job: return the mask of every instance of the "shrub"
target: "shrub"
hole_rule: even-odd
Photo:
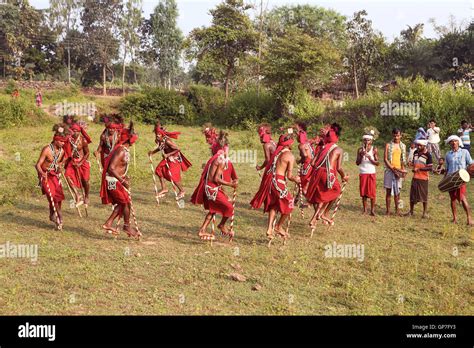
[[[46,119],[46,114],[34,105],[33,101],[28,101],[22,98],[13,98],[9,96],[0,96],[0,128],[5,128],[23,125],[32,125]]]
[[[240,127],[245,124],[247,124],[250,120],[257,123],[262,122],[274,122],[276,119],[276,106],[277,104],[275,99],[270,93],[262,90],[258,95],[257,90],[250,90],[244,92],[238,93],[231,99],[224,117],[217,119],[219,120],[219,124],[236,127]]]
[[[138,93],[132,94],[123,98],[119,106],[120,112],[126,117],[130,117],[137,121],[141,121],[147,123],[153,123],[158,118],[167,123],[185,124],[190,125],[194,123],[196,115],[193,104],[189,103],[186,97],[175,91],[168,90],[163,88],[148,88],[142,93]]]
[[[196,123],[203,124],[207,122],[216,122],[213,120],[218,120],[225,111],[224,100],[225,102],[225,93],[220,89],[213,87],[201,85],[190,85],[188,93],[188,101],[193,105],[197,115]]]
[[[445,137],[456,132],[462,119],[469,119],[474,113],[474,97],[467,88],[455,89],[451,86],[443,86],[433,81],[425,81],[419,77],[414,80],[404,79],[397,80],[397,88],[386,94],[374,90],[356,100],[350,99],[344,101],[343,107],[334,107],[330,109],[325,118],[326,121],[336,120],[346,127],[345,134],[351,133],[360,135],[364,127],[370,125],[374,126],[380,131],[382,139],[389,140],[393,127],[399,127],[410,139],[414,137],[417,129],[421,126],[425,128],[429,120],[433,118],[441,129],[441,138]],[[395,102],[407,102],[420,103],[420,114],[411,116],[381,116],[381,103],[390,101]]]

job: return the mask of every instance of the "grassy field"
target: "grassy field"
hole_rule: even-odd
[[[306,219],[295,213],[290,230],[292,237],[285,247],[278,239],[270,250],[266,247],[265,230],[266,217],[259,211],[250,210],[248,204],[260,182],[252,164],[238,163],[236,167],[240,180],[235,226],[236,239],[232,246],[220,237],[213,247],[196,237],[204,215],[203,208],[186,203],[185,210],[179,210],[171,195],[158,207],[154,199],[153,183],[146,153],[153,145],[152,127],[138,125],[140,138],[136,146],[136,166],[130,169],[138,220],[144,236],[141,242],[133,241],[122,235],[116,240],[104,234],[100,227],[110,213],[110,207],[100,205],[98,194],[99,175],[96,163],[92,163],[92,199],[88,219],[80,219],[68,205],[69,193],[64,205],[64,231],[56,233],[48,219],[47,200],[41,196],[33,166],[41,148],[51,140],[51,125],[0,131],[0,243],[38,244],[39,256],[35,264],[28,259],[0,258],[0,314],[61,314],[65,315],[98,314],[162,314],[195,315],[203,314],[338,315],[390,315],[473,314],[472,229],[466,228],[463,214],[458,225],[451,225],[448,196],[437,191],[438,177],[431,177],[429,219],[421,220],[421,206],[416,206],[415,217],[367,217],[360,214],[361,206],[358,194],[358,172],[355,163],[355,147],[342,143],[342,148],[348,152],[344,164],[351,177],[333,228],[329,231],[320,224],[311,240],[308,226],[310,211],[306,210]],[[184,132],[178,143],[194,166],[183,175],[188,199],[198,181],[202,163],[209,157],[208,149],[198,128],[167,127]],[[364,246],[364,260],[325,257],[325,246],[334,242],[341,244],[360,244]],[[257,150],[259,163],[263,155],[256,134],[249,132],[231,132],[231,147],[236,150]],[[378,213],[383,214],[382,168],[378,171]],[[101,127],[92,124],[89,130],[96,146]],[[405,182],[402,197],[407,211],[409,182]],[[228,277],[232,272],[246,276],[246,281],[238,282]],[[470,189],[469,200],[474,204],[474,198]]]

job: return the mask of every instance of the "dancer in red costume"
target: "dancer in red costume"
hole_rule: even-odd
[[[100,142],[97,149],[94,153],[96,158],[100,153],[100,161],[103,168],[105,163],[105,162],[111,152],[119,141],[121,135],[121,131],[125,128],[123,122],[123,117],[117,114],[113,114],[109,116],[105,114],[102,119],[106,127],[102,133],[100,137]]]
[[[301,184],[302,190],[304,195],[306,195],[307,187],[311,176],[312,170],[311,162],[315,155],[315,150],[307,138],[307,132],[306,134],[307,127],[305,123],[301,122],[297,123],[295,127],[297,131],[297,138],[299,143],[298,147],[300,154],[300,170],[299,175],[301,180]]]
[[[69,129],[72,134],[66,143],[64,149],[68,158],[65,167],[65,177],[73,191],[75,196],[76,207],[77,207],[83,204],[87,207],[89,200],[90,183],[89,185],[90,175],[89,148],[88,144],[91,144],[91,139],[84,129],[77,123],[72,123]],[[82,197],[78,189],[84,188],[84,197]]]
[[[181,171],[187,171],[192,164],[182,153],[178,147],[171,139],[177,139],[181,132],[168,132],[159,126],[155,126],[155,141],[158,146],[155,150],[148,152],[149,157],[158,152],[162,152],[163,160],[158,165],[155,170],[156,175],[160,178],[161,190],[158,194],[159,197],[165,195],[168,191],[166,187],[165,180],[170,181],[177,187],[179,191],[177,194],[176,199],[178,200],[183,198],[185,194],[183,186],[181,182]]]
[[[276,149],[276,145],[271,136],[271,126],[267,124],[261,124],[258,129],[258,133],[262,144],[265,157],[265,159],[261,166],[257,165],[256,167],[257,171],[259,171],[266,167]]]
[[[227,235],[231,240],[235,234],[225,226],[226,222],[234,213],[233,205],[223,190],[222,186],[228,186],[237,189],[238,181],[235,171],[229,172],[229,166],[228,151],[229,151],[227,134],[221,131],[216,143],[218,144],[219,148],[208,161],[204,167],[199,183],[191,198],[192,204],[202,204],[208,212],[198,233],[199,238],[203,240],[211,240],[216,239],[214,235],[206,232],[208,226],[214,214],[218,214],[222,216],[221,221],[218,226],[223,235]],[[227,179],[225,174],[226,170],[228,172]],[[235,177],[230,179],[233,175]]]
[[[62,224],[63,224],[61,207],[63,199],[65,199],[60,179],[61,167],[63,164],[66,157],[63,148],[68,139],[68,130],[66,124],[58,124],[53,127],[53,131],[55,132],[52,142],[43,148],[35,167],[37,171],[40,182],[39,184],[42,189],[42,193],[46,196],[49,203],[49,218],[56,226],[58,230],[62,229]]]
[[[267,231],[267,237],[270,241],[274,238],[273,233],[275,231],[277,235],[281,236],[286,240],[289,236],[283,229],[284,223],[288,218],[294,207],[294,201],[287,187],[286,179],[299,184],[300,178],[292,175],[295,159],[291,151],[291,147],[294,141],[290,135],[281,135],[277,147],[266,166],[259,189],[250,203],[254,209],[258,209],[263,204],[265,213],[269,212],[268,226]],[[275,227],[273,227],[277,212],[281,212],[281,217],[276,223]]]
[[[100,193],[103,204],[111,204],[115,205],[113,212],[101,228],[115,235],[119,232],[112,227],[114,220],[123,218],[124,222],[123,229],[129,237],[140,237],[140,231],[131,232],[130,223],[130,218],[131,204],[129,192],[130,192],[130,179],[127,175],[130,159],[130,147],[135,143],[138,138],[133,129],[133,123],[131,122],[129,128],[122,129],[117,143],[105,160]]]
[[[332,225],[333,221],[328,217],[328,213],[333,203],[337,198],[342,190],[337,177],[338,172],[345,183],[350,177],[344,173],[342,166],[342,149],[337,146],[338,138],[342,129],[337,123],[333,123],[323,139],[324,145],[320,146],[320,149],[312,161],[313,170],[307,190],[307,199],[309,203],[313,204],[315,212],[309,226],[313,227],[320,218],[326,223]]]

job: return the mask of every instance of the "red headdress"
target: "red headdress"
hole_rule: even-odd
[[[324,143],[326,144],[333,143],[337,143],[338,141],[338,137],[334,129],[330,129],[326,135],[325,135],[324,139]]]
[[[126,128],[125,128],[121,131],[120,140],[120,144],[122,144],[128,141],[129,141],[130,145],[132,145],[137,141],[138,137],[138,135],[130,132],[130,129]]]
[[[66,142],[68,141],[68,136],[63,135],[59,134],[55,134],[53,138],[53,141],[57,141]]]
[[[74,123],[68,128],[72,131],[81,132],[82,135],[88,144],[90,144],[92,141],[90,137],[85,130],[81,125],[77,123]]]
[[[213,128],[206,128],[203,132],[206,138],[206,142],[212,146],[217,138],[217,134],[216,129],[212,127]]]
[[[167,137],[174,139],[178,139],[178,138],[181,133],[179,132],[168,132],[163,129],[163,128],[156,126],[155,127],[155,133],[156,135],[160,135],[164,137],[166,136]]]
[[[258,133],[260,138],[263,143],[267,143],[271,141],[271,130],[269,126],[260,126],[258,130]]]
[[[302,130],[300,130],[298,134],[298,142],[302,144],[303,144],[307,142],[307,135],[306,131]]]

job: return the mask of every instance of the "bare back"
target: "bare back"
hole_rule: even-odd
[[[279,157],[276,163],[276,174],[279,175],[285,176],[291,178],[292,176],[291,172],[292,173],[294,162],[294,156],[290,150],[285,150]]]

